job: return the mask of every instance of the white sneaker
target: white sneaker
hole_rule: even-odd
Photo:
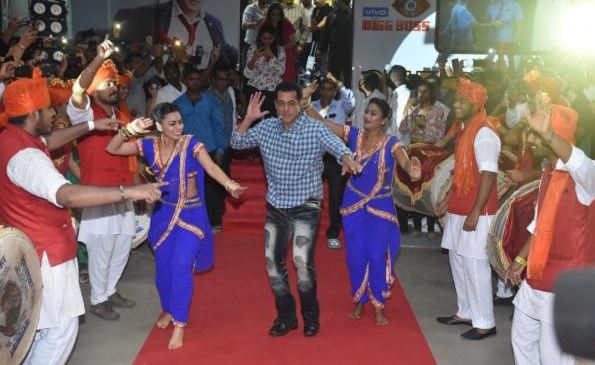
[[[327,243],[328,247],[328,248],[333,249],[337,249],[341,248],[341,242],[336,238],[330,238]]]

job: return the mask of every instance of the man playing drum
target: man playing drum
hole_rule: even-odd
[[[73,347],[78,330],[78,316],[84,313],[84,306],[78,280],[78,268],[76,260],[77,243],[71,221],[70,214],[66,208],[80,208],[131,200],[155,201],[161,196],[157,185],[146,185],[131,187],[110,187],[103,188],[71,184],[56,170],[48,152],[58,149],[93,130],[108,131],[117,128],[116,122],[108,119],[103,119],[52,132],[51,126],[56,116],[50,105],[49,91],[39,69],[35,69],[31,79],[24,78],[16,80],[6,87],[4,98],[5,111],[9,118],[9,124],[0,134],[0,203],[0,225],[12,226],[23,231],[33,243],[41,264],[43,287],[40,319],[37,325],[38,332],[24,364],[65,364]]]
[[[595,161],[591,160],[579,149],[574,147],[577,118],[577,114],[574,110],[557,105],[549,105],[543,95],[537,94],[535,112],[526,116],[530,126],[558,157],[554,169],[550,168],[544,171],[540,184],[538,201],[536,209],[536,217],[527,229],[533,234],[518,254],[506,275],[507,280],[516,285],[521,285],[514,301],[515,308],[511,339],[516,364],[574,364],[574,359],[569,355],[561,352],[554,330],[553,311],[554,295],[553,290],[556,279],[562,272],[595,265],[595,243],[593,239],[595,231]],[[523,280],[522,275],[527,267],[527,278]]]
[[[488,118],[484,107],[487,97],[485,87],[466,79],[461,78],[454,106],[455,123],[449,132],[447,138],[455,138],[455,163],[452,189],[445,202],[438,210],[447,211],[442,247],[449,250],[449,258],[457,296],[458,310],[456,314],[446,317],[437,317],[438,322],[449,325],[472,325],[472,329],[462,334],[462,338],[470,340],[479,340],[496,334],[492,297],[491,270],[486,249],[489,227],[499,206],[496,183],[498,168],[498,161],[501,145],[493,125]]]

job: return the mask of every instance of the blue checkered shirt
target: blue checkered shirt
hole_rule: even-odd
[[[352,154],[345,144],[323,124],[301,113],[291,128],[285,130],[282,121],[277,118],[269,118],[261,122],[244,133],[240,133],[236,130],[232,131],[231,147],[235,149],[242,149],[259,147],[264,164],[268,187],[266,199],[273,206],[280,209],[296,207],[304,203],[311,198],[322,199],[323,193],[322,177],[323,167],[323,155],[327,152],[335,156],[339,161],[342,156]]]

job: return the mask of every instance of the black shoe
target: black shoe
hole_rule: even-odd
[[[304,324],[304,336],[307,337],[312,337],[316,336],[319,331],[319,324],[315,323]]]
[[[89,312],[104,320],[114,321],[119,319],[120,315],[117,311],[114,310],[112,305],[107,301],[94,305],[90,305]]]
[[[507,306],[512,305],[512,304],[514,297],[514,296],[509,297],[507,298],[503,298],[496,296],[494,296],[493,300],[493,304],[497,306]]]
[[[297,323],[298,322],[295,322],[287,323],[276,320],[273,325],[270,329],[269,331],[269,335],[273,337],[277,337],[285,335],[290,331],[298,328]]]
[[[124,297],[117,292],[108,297],[108,301],[113,307],[126,308],[131,308],[135,307],[136,303],[135,301]]]
[[[474,328],[462,334],[461,335],[460,337],[464,339],[471,340],[481,340],[490,336],[496,335],[497,334],[496,327],[493,327],[486,332],[484,333],[479,332],[478,328]]]
[[[448,317],[436,317],[437,321],[443,324],[450,325],[467,325],[471,326],[472,324],[470,320],[463,320],[457,319],[456,315],[452,315]]]

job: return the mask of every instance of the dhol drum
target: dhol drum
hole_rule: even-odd
[[[40,313],[42,294],[42,281],[39,260],[33,245],[29,239],[20,230],[0,226],[0,364],[13,365],[20,364],[26,355],[34,338]]]
[[[496,215],[489,229],[487,250],[490,262],[495,272],[503,279],[512,262],[530,235],[526,228],[534,218],[534,211],[538,196],[539,184],[539,179],[524,185],[514,192],[510,196],[501,206]]]
[[[418,158],[422,164],[422,180],[417,182],[411,182],[407,174],[401,169],[397,167],[397,172],[394,179],[393,197],[396,205],[407,211],[412,211],[435,217],[438,204],[445,198],[452,186],[452,173],[455,163],[452,151],[424,144],[412,144],[408,150],[409,156]],[[497,177],[498,193],[500,201],[507,197],[514,186],[506,176],[505,171],[514,168],[517,159],[515,154],[507,150],[503,150],[500,155],[498,178]]]
[[[417,212],[427,215],[435,215],[434,209],[435,205],[439,200],[440,189],[444,187],[445,193],[450,188],[451,172],[454,166],[454,157],[451,151],[424,144],[412,144],[408,150],[408,155],[419,159],[422,165],[422,179],[417,182],[411,182],[407,173],[397,166],[394,181],[393,197],[396,205],[405,210]]]

